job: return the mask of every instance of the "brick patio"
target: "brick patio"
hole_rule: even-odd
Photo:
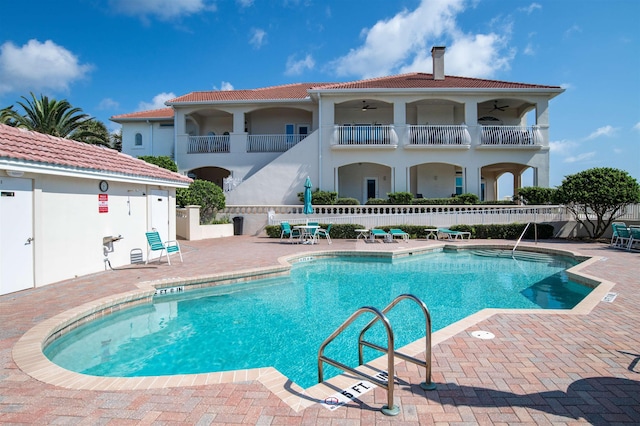
[[[305,252],[332,250],[403,250],[443,244],[438,242],[411,240],[409,244],[366,244],[362,241],[337,240],[329,247],[324,240],[316,246],[282,245],[275,240],[245,236],[183,243],[184,264],[155,264],[100,273],[0,297],[0,424],[261,424],[411,425],[426,424],[510,424],[640,424],[640,264],[640,254],[611,249],[604,244],[557,241],[538,243],[537,247],[570,251],[582,255],[599,257],[582,268],[581,272],[614,286],[603,290],[618,293],[613,303],[601,301],[602,290],[593,304],[570,312],[483,312],[454,327],[434,334],[432,379],[438,386],[435,391],[424,391],[418,386],[424,379],[424,372],[414,365],[401,362],[396,365],[397,386],[395,400],[402,410],[397,417],[387,417],[379,411],[386,403],[386,391],[377,388],[350,404],[332,411],[317,403],[321,390],[305,392],[290,383],[271,386],[268,377],[238,376],[232,380],[219,374],[177,383],[169,379],[159,387],[138,390],[115,386],[106,390],[93,390],[73,385],[57,386],[37,380],[19,369],[13,358],[14,347],[25,333],[55,316],[89,302],[116,294],[139,290],[138,285],[145,282],[208,276],[278,266],[284,257]],[[485,330],[495,334],[495,339],[483,340],[470,336],[473,330]],[[513,243],[490,241],[455,242],[459,245]],[[273,390],[286,387],[287,396]],[[293,396],[302,402],[296,405],[291,402]]]

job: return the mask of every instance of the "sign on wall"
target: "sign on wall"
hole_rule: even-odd
[[[108,213],[108,194],[98,194],[98,209],[99,213]]]

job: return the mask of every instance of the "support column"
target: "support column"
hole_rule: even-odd
[[[464,167],[463,170],[463,184],[464,192],[476,194],[480,199],[481,195],[480,189],[481,177],[481,170],[478,168],[468,168]]]

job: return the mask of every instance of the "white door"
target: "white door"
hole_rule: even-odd
[[[169,236],[169,198],[168,191],[158,190],[151,190],[151,228],[158,231],[162,240],[163,241],[167,241]]]
[[[33,204],[32,179],[0,177],[0,295],[34,287],[33,246]]]

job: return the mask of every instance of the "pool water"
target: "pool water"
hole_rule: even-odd
[[[485,308],[522,308],[571,309],[592,290],[568,279],[565,270],[579,262],[572,258],[543,256],[534,261],[515,260],[509,257],[480,256],[470,251],[440,252],[397,259],[350,257],[312,260],[295,264],[289,277],[260,280],[243,284],[227,285],[154,298],[154,303],[125,310],[81,326],[59,338],[45,349],[45,355],[55,363],[70,370],[91,375],[124,377],[214,372],[272,366],[304,388],[317,384],[317,354],[321,343],[362,305],[383,309],[399,294],[410,293],[423,300],[429,309],[435,331]],[[425,336],[424,317],[414,302],[399,303],[389,314],[398,348]],[[327,347],[325,354],[353,366],[357,366],[357,334],[374,315],[365,314]],[[367,333],[367,339],[386,346],[384,328],[379,323]],[[366,348],[365,353],[367,360],[380,356],[379,352]],[[339,373],[335,368],[326,366],[325,379]]]

